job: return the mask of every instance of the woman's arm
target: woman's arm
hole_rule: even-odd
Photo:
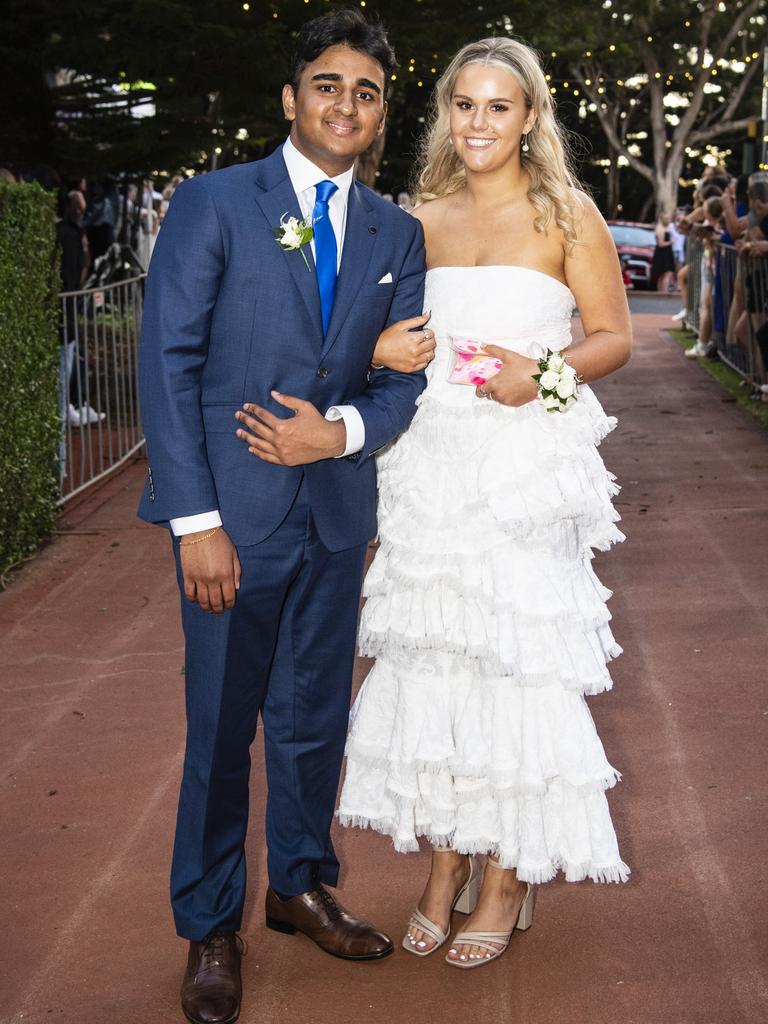
[[[736,210],[733,202],[733,198],[730,191],[726,190],[720,198],[726,227],[734,241],[743,235],[747,225],[747,218],[741,218],[737,216]]]
[[[419,316],[392,324],[381,333],[376,344],[371,362],[374,368],[385,368],[403,373],[412,373],[424,370],[434,356],[435,346],[434,332],[425,326],[431,315],[429,311]]]
[[[565,278],[575,297],[585,336],[583,341],[568,349],[566,358],[584,381],[596,380],[617,370],[629,360],[632,347],[632,331],[629,310],[614,243],[603,217],[589,198],[579,192],[578,197],[582,214],[579,229],[579,243],[565,254]]]
[[[435,335],[426,325],[431,315],[429,311],[421,316],[393,323],[382,332],[377,342],[371,362],[374,368],[385,368],[399,372],[408,373],[423,371],[434,357],[435,347]],[[424,204],[410,212],[412,216],[424,226]]]
[[[566,349],[565,358],[583,381],[592,381],[607,375],[624,365],[630,357],[632,341],[630,316],[616,248],[605,221],[593,203],[582,193],[576,193],[578,232],[578,243],[567,251],[564,260],[564,270],[566,281],[576,300],[586,337],[583,341]],[[481,395],[487,395],[504,405],[521,406],[536,398],[539,388],[531,376],[539,372],[537,361],[500,347],[484,345],[485,351],[503,361],[504,368],[476,391]]]

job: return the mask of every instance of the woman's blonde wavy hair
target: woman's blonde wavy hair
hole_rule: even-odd
[[[521,162],[530,179],[528,197],[537,212],[534,224],[537,231],[545,232],[552,221],[562,230],[569,245],[576,242],[576,205],[572,190],[579,186],[572,168],[564,131],[556,120],[553,100],[536,52],[521,42],[505,37],[484,39],[464,46],[454,57],[436,84],[427,127],[419,145],[414,190],[417,203],[448,195],[462,188],[466,179],[464,168],[450,141],[450,113],[455,84],[461,71],[469,64],[496,65],[512,73],[523,91],[527,108],[536,111],[536,121],[528,136],[529,152],[521,152]]]

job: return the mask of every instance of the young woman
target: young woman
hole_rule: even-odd
[[[573,184],[548,87],[534,51],[520,43],[500,37],[467,45],[457,54],[438,83],[434,110],[422,152],[416,215],[424,225],[428,264],[426,306],[438,346],[416,416],[408,430],[379,457],[380,547],[367,577],[359,645],[376,660],[353,709],[339,817],[345,825],[369,826],[392,836],[397,851],[416,850],[420,834],[434,845],[431,873],[402,945],[422,957],[446,942],[453,908],[473,913],[464,932],[455,935],[445,960],[464,969],[488,963],[504,952],[513,929],[530,924],[534,886],[563,871],[567,880],[624,881],[630,871],[621,860],[604,793],[620,777],[608,762],[583,696],[611,688],[606,662],[621,652],[609,630],[605,590],[591,569],[592,552],[622,539],[610,499],[617,490],[595,447],[613,426],[585,382],[610,374],[628,361],[631,344],[630,321],[615,245],[595,205]],[[502,365],[500,372],[476,388],[449,382],[456,346],[470,338]],[[535,376],[548,351],[565,353],[554,372],[562,395],[543,401]],[[381,336],[374,361],[403,365],[400,324]],[[577,304],[586,338],[571,349],[571,316]],[[481,885],[475,854],[488,855]]]
[[[656,244],[653,255],[651,272],[659,292],[666,293],[673,289],[675,278],[675,263],[671,227],[671,217],[667,212],[661,212],[655,228]]]

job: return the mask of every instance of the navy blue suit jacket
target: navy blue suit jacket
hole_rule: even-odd
[[[355,181],[350,189],[342,261],[327,336],[323,336],[318,285],[310,247],[304,247],[311,272],[298,251],[282,251],[272,231],[283,215],[302,216],[280,149],[266,159],[190,179],[176,189],[157,241],[148,277],[143,318],[140,363],[140,397],[150,468],[138,515],[150,522],[166,524],[169,519],[220,509],[224,527],[236,545],[256,544],[281,523],[304,475],[315,524],[325,545],[335,552],[369,540],[376,532],[375,452],[407,427],[415,411],[415,401],[425,385],[424,375],[369,369],[378,334],[390,323],[422,313],[425,266],[421,223]],[[288,412],[271,398],[271,389],[311,401],[323,414],[331,405],[350,404],[359,410],[365,426],[365,447],[358,455],[293,468],[270,464],[248,453],[246,445],[235,436],[235,412],[248,400],[283,416]],[[389,272],[392,283],[379,283]]]

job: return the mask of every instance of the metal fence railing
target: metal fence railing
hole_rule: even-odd
[[[60,294],[60,404],[61,426],[60,453],[60,504],[64,503],[124,463],[140,450],[144,442],[139,409],[136,372],[145,275],[141,274],[125,280],[95,288]]]
[[[741,276],[744,298],[748,360],[747,376],[752,383],[761,389],[764,398],[768,400],[768,258],[755,256],[740,259]]]
[[[734,335],[735,322],[732,313],[739,286],[740,265],[737,251],[734,246],[718,243],[715,249],[713,290],[711,298],[712,308],[712,337],[717,347],[718,357],[745,377],[749,377],[751,373],[750,349],[738,343]]]
[[[693,333],[700,334],[704,311],[708,312],[711,319],[711,340],[720,359],[740,374],[764,399],[768,401],[768,258],[740,253],[734,246],[721,243],[708,244],[692,236],[687,243],[687,295],[685,324]]]
[[[685,326],[690,330],[698,335],[701,317],[702,279],[703,267],[705,259],[705,250],[704,245],[692,236],[687,240],[686,253],[687,276],[686,283],[686,309]]]

